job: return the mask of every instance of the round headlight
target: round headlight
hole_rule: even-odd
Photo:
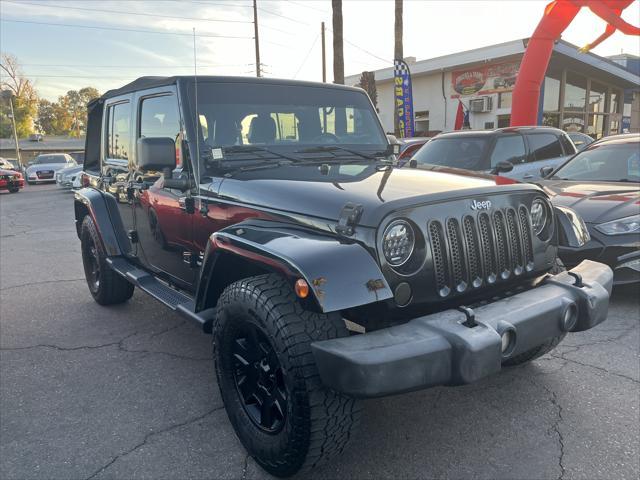
[[[409,223],[403,220],[396,220],[387,226],[382,239],[382,247],[384,256],[387,262],[392,266],[397,267],[402,265],[408,260],[412,253],[415,245],[415,235],[413,229]]]
[[[538,198],[533,201],[530,212],[531,222],[534,232],[538,236],[542,233],[546,226],[549,218],[548,208],[546,204],[543,200]]]

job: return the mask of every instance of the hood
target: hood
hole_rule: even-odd
[[[47,164],[38,164],[29,166],[26,170],[28,174],[36,171],[49,170],[58,171],[62,169],[67,168],[65,163],[51,163]]]
[[[75,166],[64,168],[57,171],[63,175],[67,175],[76,173],[81,172],[83,168],[80,164],[80,166]]]
[[[572,181],[557,181],[549,180],[538,182],[551,197],[554,204],[569,207],[577,211],[587,223],[597,224],[640,213],[640,183],[602,182],[587,183]]]
[[[210,185],[208,189],[222,198],[241,203],[268,207],[266,208],[336,221],[346,203],[362,205],[363,213],[359,223],[363,225],[377,226],[382,217],[398,209],[465,196],[481,199],[483,195],[526,190],[540,190],[536,186],[528,184],[501,185],[492,176],[461,175],[433,170],[400,169],[370,164],[332,164],[324,171],[317,165],[287,165],[279,167],[232,173],[217,184]]]

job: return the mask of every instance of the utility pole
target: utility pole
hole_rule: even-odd
[[[403,0],[395,0],[395,13],[394,36],[394,60],[403,60]],[[397,111],[398,107],[394,97],[394,133],[397,137],[401,136]]]
[[[322,56],[322,79],[323,83],[326,83],[326,57],[325,34],[325,23],[321,21],[321,34]]]
[[[344,63],[343,40],[343,27],[342,4],[342,0],[332,0],[333,26],[333,61],[334,83],[339,84],[344,84]]]
[[[9,90],[5,90],[1,92],[3,97],[8,100],[10,107],[12,123],[16,154],[16,158],[20,166],[22,166],[18,139],[17,132],[15,116],[13,106],[13,102],[14,94]]]
[[[257,9],[257,0],[253,0],[254,27],[255,52],[256,62],[256,76],[261,78],[261,67],[259,45],[258,20]]]

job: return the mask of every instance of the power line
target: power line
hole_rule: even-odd
[[[95,9],[83,7],[67,6],[52,4],[33,3],[20,1],[20,2],[12,0],[2,0],[6,3],[9,3],[21,5],[29,5],[41,7],[61,9],[67,9],[94,12],[111,13],[131,15],[165,18],[176,19],[200,21],[231,23],[252,23],[251,21],[245,20],[230,20],[207,18],[188,17],[169,15],[147,13],[145,12],[138,12],[104,9]]]
[[[20,67],[44,67],[87,68],[131,68],[135,69],[148,68],[188,68],[192,69],[194,65],[172,65],[168,64],[164,65],[149,65],[145,66],[131,65],[102,65],[80,64],[43,64],[21,63]],[[229,67],[240,67],[249,65],[253,65],[248,63],[246,64],[206,64],[204,65],[198,64],[198,68]]]
[[[301,2],[297,2],[292,0],[284,0],[289,3],[302,7],[314,10],[328,15],[329,11],[305,4]]]
[[[343,41],[348,44],[377,59],[385,62],[386,63],[394,63],[388,59],[383,58],[369,51],[350,41],[343,37]],[[333,35],[333,30],[328,27],[326,27]]]
[[[77,24],[67,24],[19,20],[9,19],[0,19],[0,22],[5,22],[42,25],[92,29],[104,30],[123,31],[153,34],[160,34],[182,36],[193,36],[189,33],[175,32],[152,30],[145,30],[114,27],[100,26],[96,26]],[[198,34],[197,37],[221,38],[234,39],[253,39],[253,37],[247,36],[234,36],[210,34]]]
[[[306,63],[315,46],[320,35],[318,32],[309,50],[305,56],[303,61],[297,70],[292,79],[296,79],[297,76],[303,67]]]

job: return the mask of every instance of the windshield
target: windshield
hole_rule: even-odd
[[[356,91],[300,85],[282,85],[202,82],[198,84],[198,110],[201,138],[205,145],[214,148],[244,145],[260,146],[283,151],[289,147],[289,151],[320,145],[344,145],[360,149],[367,148],[379,151],[386,149],[387,141],[376,115],[366,94]]]
[[[491,141],[491,137],[454,136],[452,137],[434,138],[423,146],[411,159],[416,160],[418,164],[426,164],[444,166],[474,170],[485,170],[490,168],[486,156],[487,149]]]
[[[62,163],[66,163],[67,161],[66,157],[63,155],[41,155],[36,158],[34,164],[45,164]]]
[[[638,142],[622,144],[597,145],[579,153],[557,171],[552,177],[569,180],[616,181],[625,181],[640,182],[640,151]]]

